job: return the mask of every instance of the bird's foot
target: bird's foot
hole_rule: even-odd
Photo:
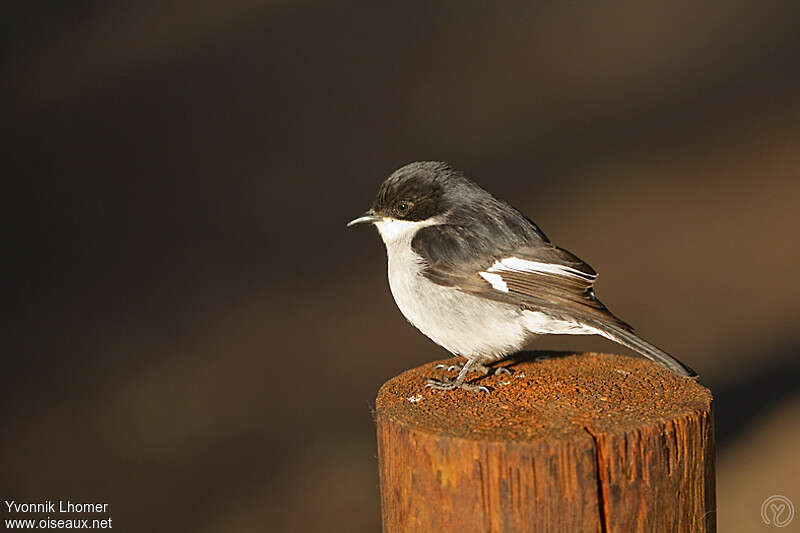
[[[460,363],[450,364],[452,365],[444,364],[438,364],[433,368],[437,369],[441,369],[447,371],[456,371],[456,370],[460,371],[463,367],[465,363],[463,362],[458,362]]]
[[[470,371],[476,371],[480,372],[484,375],[510,375],[511,371],[505,367],[492,367],[477,363],[470,367]],[[446,371],[461,371],[467,362],[468,361],[464,361],[449,365],[445,364],[438,364],[434,367],[437,369],[442,369]]]
[[[473,392],[484,392],[488,393],[491,391],[486,387],[481,385],[477,385],[466,383],[458,383],[458,379],[454,381],[444,376],[443,380],[428,379],[424,388],[431,388],[435,390],[446,391],[454,390],[458,388]]]

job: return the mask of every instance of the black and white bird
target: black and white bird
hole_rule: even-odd
[[[415,162],[398,169],[384,181],[370,210],[347,225],[372,223],[378,230],[387,249],[389,285],[394,298],[402,314],[425,335],[453,354],[466,359],[456,379],[428,380],[426,386],[441,390],[460,388],[474,390],[485,389],[464,382],[471,370],[490,372],[486,365],[526,348],[538,334],[597,334],[630,348],[682,376],[696,376],[693,371],[667,353],[634,334],[630,326],[612,314],[598,299],[593,287],[598,275],[590,266],[571,253],[552,244],[534,222],[512,206],[496,198],[444,162]]]

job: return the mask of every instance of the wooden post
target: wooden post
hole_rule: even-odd
[[[715,532],[714,441],[710,391],[693,380],[679,377],[644,359],[609,354],[558,355],[543,361],[531,357],[503,362],[513,374],[470,378],[492,388],[491,394],[463,391],[441,392],[423,388],[426,378],[440,375],[433,362],[408,371],[388,381],[379,391],[376,406],[383,532],[663,532]]]

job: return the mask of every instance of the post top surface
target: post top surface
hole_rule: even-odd
[[[598,353],[572,354],[545,352],[530,352],[499,362],[513,374],[481,377],[479,373],[470,373],[468,381],[490,387],[492,393],[459,390],[444,392],[424,388],[425,379],[442,375],[443,370],[434,368],[438,362],[455,363],[458,358],[432,362],[407,371],[387,381],[378,392],[376,407],[379,416],[386,416],[420,430],[471,439],[502,441],[528,441],[534,439],[562,439],[585,438],[587,430],[593,433],[615,433],[624,432],[671,420],[693,413],[710,411],[712,393],[694,380],[680,377],[644,358]]]

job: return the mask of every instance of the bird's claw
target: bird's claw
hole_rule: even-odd
[[[502,375],[510,375],[513,373],[508,368],[499,366],[493,367],[480,364],[472,367],[470,370],[480,372],[485,375],[493,375],[497,376]],[[449,372],[452,371],[460,371],[464,366],[466,362],[459,362],[454,364],[450,364],[442,363],[435,365],[434,369],[444,370]]]
[[[465,383],[459,384],[446,378],[442,380],[428,379],[425,384],[425,388],[431,388],[435,390],[446,391],[454,390],[454,389],[459,388],[473,392],[484,392],[489,393],[490,391],[487,387],[480,385],[476,385]]]

